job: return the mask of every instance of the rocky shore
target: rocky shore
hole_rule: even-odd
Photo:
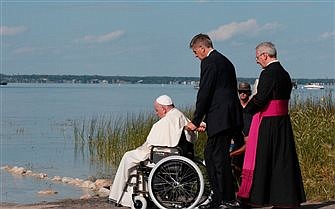
[[[8,203],[0,202],[0,209],[53,209],[57,208],[72,209],[89,209],[93,208],[100,209],[125,209],[128,207],[115,207],[114,205],[107,202],[108,197],[109,193],[109,189],[112,183],[110,179],[94,179],[90,178],[85,180],[76,178],[55,176],[50,178],[47,174],[43,173],[34,172],[28,169],[22,167],[12,166],[7,165],[0,168],[14,175],[18,175],[31,177],[36,178],[43,180],[48,180],[57,183],[67,184],[84,188],[89,189],[90,193],[82,196],[78,199],[68,199],[60,201],[54,202],[44,202],[32,204],[22,204]],[[301,209],[335,209],[335,200],[330,201],[322,202],[310,202],[304,203],[301,207]],[[37,191],[38,195],[54,195],[58,193],[58,191],[47,189],[38,192]],[[264,209],[268,209],[271,207],[264,207]],[[153,208],[147,208],[150,209],[155,209]]]
[[[110,179],[96,179],[93,177],[84,180],[84,179],[56,176],[50,177],[45,173],[34,172],[30,170],[23,167],[13,166],[6,165],[6,166],[1,167],[1,170],[7,171],[13,175],[17,175],[35,178],[42,180],[49,181],[54,182],[52,183],[66,184],[86,189],[88,192],[78,199],[87,199],[99,197],[106,198],[109,194],[110,190],[109,190],[112,183]],[[38,195],[55,195],[59,192],[48,188],[37,192]]]

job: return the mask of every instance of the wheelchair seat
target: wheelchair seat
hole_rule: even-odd
[[[177,155],[181,155],[182,151],[179,147],[175,147],[157,146],[153,146],[151,150],[150,158],[150,162],[157,164],[155,163],[157,163],[164,158],[170,156]]]
[[[150,158],[150,162],[155,163],[156,163],[162,159],[169,156],[178,155],[186,157],[190,159],[193,159],[194,157],[194,152],[193,143],[187,141],[186,138],[184,131],[183,130],[178,144],[176,147],[158,146],[153,146],[151,150]]]

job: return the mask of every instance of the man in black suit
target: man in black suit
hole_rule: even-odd
[[[212,42],[208,35],[204,34],[198,34],[190,41],[190,47],[193,51],[196,57],[201,60],[201,68],[200,81],[196,104],[196,109],[194,113],[193,120],[187,125],[187,129],[192,130],[201,129],[202,120],[206,125],[208,138],[204,153],[207,171],[209,176],[209,180],[212,188],[213,194],[212,202],[206,208],[226,208],[231,206],[235,206],[236,202],[234,183],[231,167],[231,163],[229,153],[230,142],[233,137],[241,133],[243,126],[242,108],[237,93],[237,80],[234,66],[226,57],[214,49]]]

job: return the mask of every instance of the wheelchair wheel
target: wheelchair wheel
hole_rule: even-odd
[[[148,181],[148,188],[150,197],[156,206],[162,209],[171,208],[185,208],[189,209],[193,208],[197,205],[201,198],[204,190],[204,183],[203,176],[198,166],[191,160],[182,156],[169,156],[159,161],[155,166],[150,173]]]
[[[133,201],[134,201],[132,206],[131,209],[146,209],[147,207],[147,200],[142,196],[135,196]]]

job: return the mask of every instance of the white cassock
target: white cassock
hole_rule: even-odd
[[[132,196],[132,188],[128,187],[126,193],[125,191],[120,201],[120,199],[132,168],[137,165],[141,162],[149,158],[152,145],[174,147],[178,145],[184,126],[190,121],[184,114],[177,109],[173,107],[166,115],[153,125],[147,138],[145,143],[136,149],[129,151],[124,154],[117,171],[110,192],[109,199],[119,203],[123,206],[130,207],[133,205]],[[195,139],[195,134],[192,132],[184,131],[188,141],[193,143]]]

